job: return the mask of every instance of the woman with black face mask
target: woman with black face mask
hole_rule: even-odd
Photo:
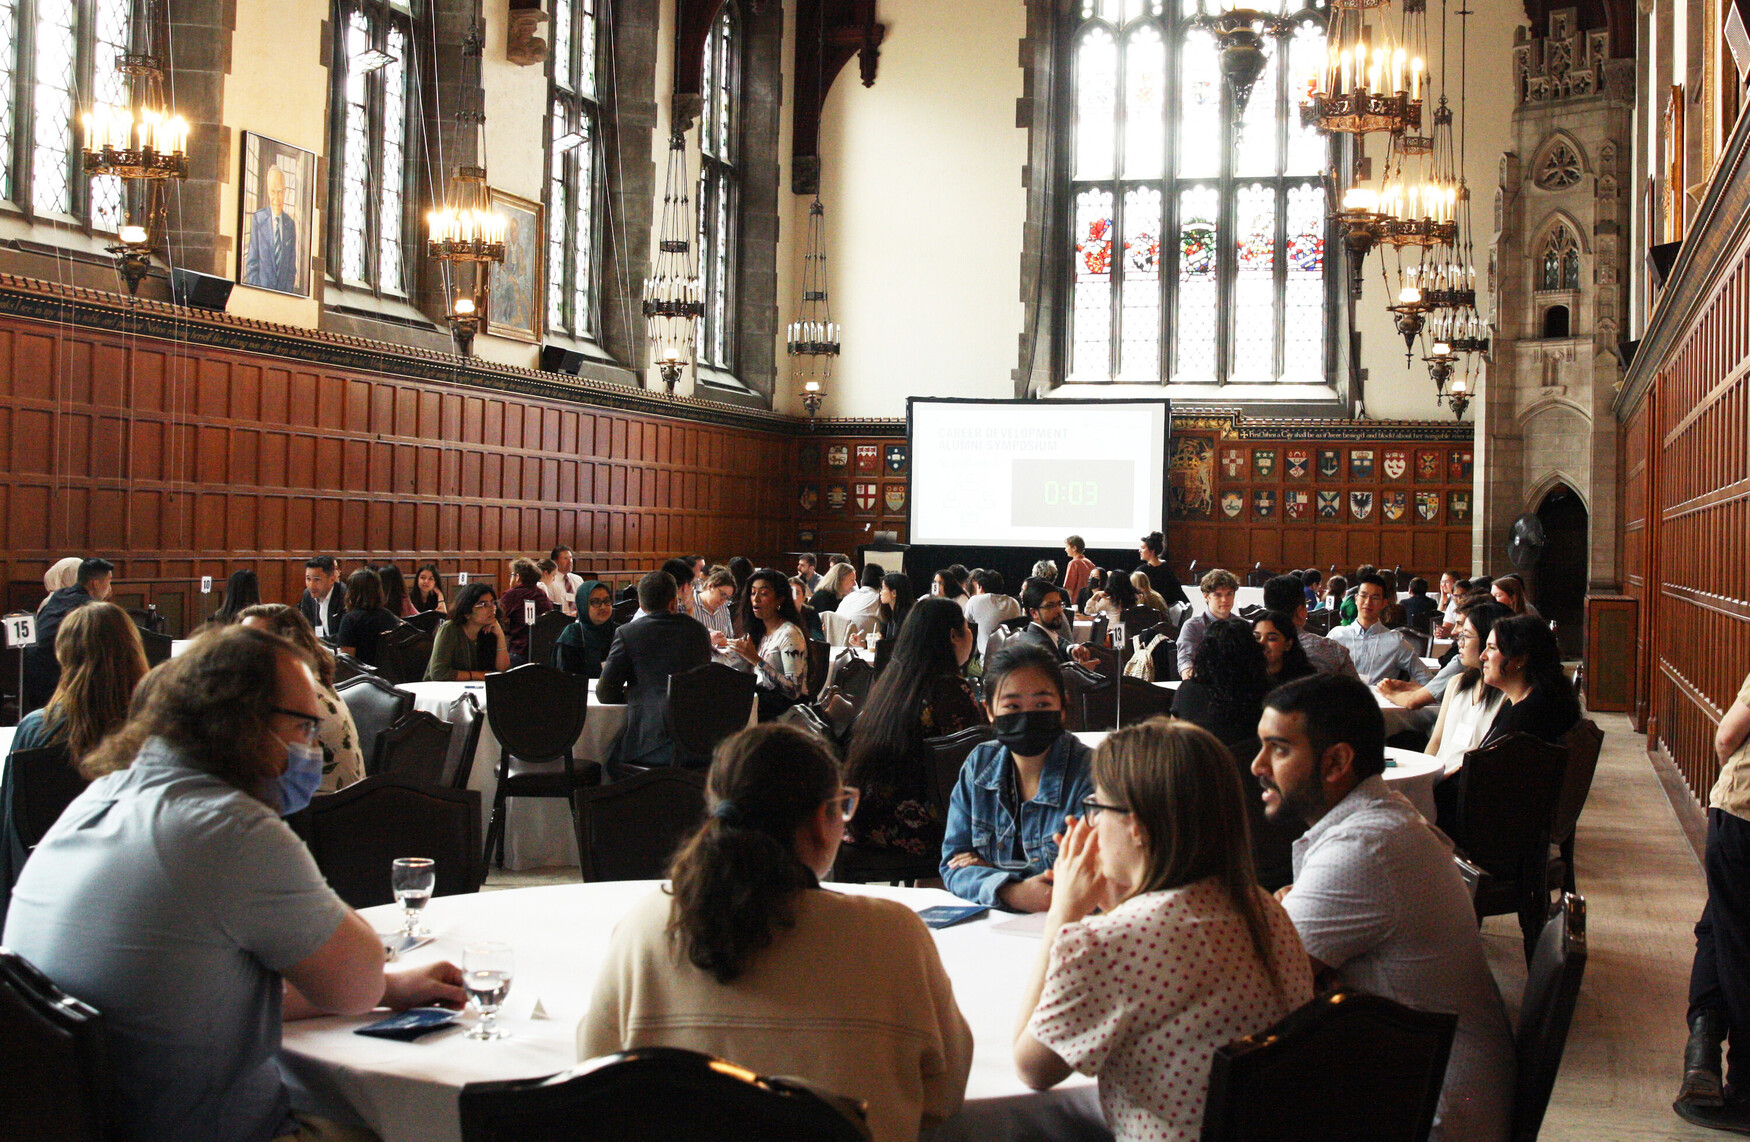
[[[1057,854],[1056,835],[1092,789],[1089,766],[1092,751],[1062,727],[1065,692],[1059,665],[1049,651],[1025,640],[1004,647],[990,658],[983,675],[984,700],[997,740],[976,747],[965,762],[951,797],[942,852],[941,872],[946,888],[971,902],[1025,912],[1045,911],[1051,900],[1050,870]]]

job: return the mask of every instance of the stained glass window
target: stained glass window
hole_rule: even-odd
[[[1551,232],[1546,242],[1541,262],[1538,286],[1539,290],[1579,290],[1580,260],[1578,245],[1571,231],[1564,225],[1558,224]]]
[[[16,131],[14,93],[17,63],[17,0],[0,0],[0,199],[14,198],[12,149]]]
[[[1309,75],[1325,61],[1325,40],[1317,20],[1306,18],[1268,47],[1267,61],[1238,124],[1213,38],[1192,20],[1206,7],[1197,0],[1077,0],[1069,29],[1073,87],[1067,104],[1074,116],[1068,141],[1070,259],[1066,379],[1071,382],[1188,383],[1326,381],[1335,282],[1324,255],[1329,230],[1321,174],[1330,164],[1329,140],[1299,123],[1298,104]],[[1298,7],[1281,0],[1260,0],[1250,6],[1277,14]]]
[[[598,99],[597,19],[611,19],[596,0],[556,0],[553,18],[555,34],[548,189],[548,277],[547,320],[549,328],[587,337],[595,332],[596,259],[600,158],[597,144],[601,111]]]
[[[739,235],[739,193],[738,145],[741,98],[740,36],[735,4],[726,2],[706,42],[702,85],[703,107],[700,134],[701,158],[698,236],[699,265],[705,300],[705,316],[699,327],[698,361],[727,371],[734,368],[735,248]]]
[[[120,56],[127,52],[130,28],[130,0],[99,0],[95,9],[92,92],[97,103],[124,106],[130,103],[128,77],[120,71]],[[122,181],[115,176],[101,176],[90,179],[90,212],[92,228],[107,233],[115,233],[123,223],[124,203]]]
[[[333,200],[340,204],[332,220],[331,249],[338,248],[340,278],[349,284],[396,296],[406,294],[406,195],[409,182],[407,140],[414,62],[409,5],[391,0],[347,0],[340,12],[336,58],[342,63],[334,125]]]
[[[79,7],[74,0],[38,0],[36,7],[34,89],[34,129],[32,207],[38,214],[71,214],[74,209],[72,171],[74,156],[73,126],[75,111],[75,93],[78,87],[76,67]]]

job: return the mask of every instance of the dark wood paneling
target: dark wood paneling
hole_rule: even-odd
[[[0,316],[0,496],[8,524],[0,555],[7,581],[30,583],[63,554],[99,554],[114,561],[129,593],[195,619],[219,601],[196,595],[197,578],[251,567],[261,576],[264,598],[292,601],[301,590],[302,560],[311,552],[333,553],[350,569],[364,560],[437,561],[448,576],[462,570],[503,582],[507,560],[568,544],[582,568],[630,575],[683,552],[772,559],[794,539],[793,488],[779,477],[794,464],[794,437],[785,432],[691,423],[512,394],[493,394],[376,374],[285,368],[283,361],[236,351],[178,346],[96,330]]]

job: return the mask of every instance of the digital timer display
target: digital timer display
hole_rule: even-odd
[[[1012,492],[1010,525],[1020,527],[1053,527],[1073,530],[1125,526],[1131,521],[1135,496],[1136,466],[1134,460],[1096,459],[1030,460],[1012,460],[1011,482]]]

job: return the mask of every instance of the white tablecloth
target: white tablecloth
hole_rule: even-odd
[[[512,869],[579,865],[579,860],[568,802],[557,798],[512,798],[507,801],[505,866]],[[626,705],[600,703],[591,684],[584,726],[572,750],[577,761],[604,761],[625,720]],[[483,682],[419,682],[398,687],[414,696],[415,708],[448,720],[451,706],[464,691],[473,694],[485,712],[486,698]],[[503,753],[487,721],[483,722],[468,786],[482,794],[483,831],[489,821],[497,781],[496,768]]]
[[[516,951],[516,974],[502,1021],[513,1037],[495,1042],[475,1042],[455,1028],[406,1044],[352,1034],[374,1017],[324,1018],[286,1024],[280,1057],[299,1108],[341,1119],[360,1118],[388,1142],[453,1142],[459,1138],[457,1091],[466,1082],[535,1077],[566,1069],[575,1063],[575,1028],[584,1013],[615,922],[633,903],[657,888],[655,882],[613,882],[536,888],[433,898],[423,917],[437,939],[406,957],[408,965],[443,958],[459,963],[464,944],[486,938],[508,941]],[[1051,1092],[1029,1092],[1013,1074],[1011,1042],[1021,990],[1039,949],[1037,938],[994,932],[992,914],[935,933],[937,945],[976,1044],[965,1109],[938,1133],[937,1139],[982,1139],[1022,1137],[1109,1138],[1099,1114],[1096,1090],[1091,1081],[1076,1075]],[[899,899],[915,909],[959,902],[943,890],[844,885],[844,890]],[[391,905],[364,911],[378,929],[388,930],[401,914]],[[531,1018],[537,997],[547,1018]]]

